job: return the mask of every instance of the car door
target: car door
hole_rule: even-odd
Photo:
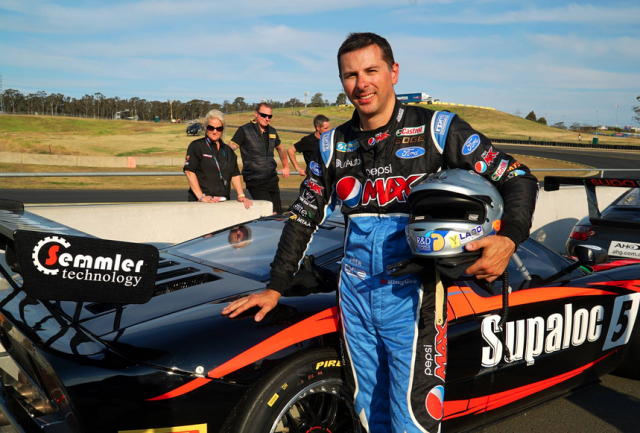
[[[523,264],[512,258],[508,267],[510,292],[505,335],[500,331],[500,323],[505,312],[502,308],[502,282],[498,282],[491,287],[479,284],[471,279],[460,281],[458,289],[473,311],[473,319],[467,322],[475,324],[474,338],[469,338],[466,345],[466,363],[475,365],[475,374],[471,396],[468,401],[447,401],[444,419],[449,420],[450,429],[470,428],[486,423],[565,392],[599,376],[591,372],[603,355],[606,323],[614,307],[616,296],[605,287],[597,284],[611,282],[606,278],[579,267],[564,273],[571,262],[531,239],[519,246],[517,253]],[[462,304],[450,290],[449,298],[455,312],[462,311]]]

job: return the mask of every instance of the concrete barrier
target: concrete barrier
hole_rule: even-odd
[[[272,214],[272,203],[265,201],[253,201],[253,207],[245,210],[244,205],[234,200],[221,203],[177,202],[164,203],[122,204],[68,205],[38,205],[26,206],[26,210],[100,238],[133,242],[180,243],[235,224]]]
[[[566,186],[557,191],[551,192],[541,191],[538,200],[531,233],[532,238],[561,253],[566,253],[565,244],[575,223],[588,214],[587,202],[585,188],[581,186]],[[600,211],[610,204],[626,190],[621,188],[596,188]]]
[[[235,201],[215,204],[177,202],[169,203],[70,205],[27,205],[27,210],[47,218],[101,238],[137,242],[156,242],[179,243],[235,224],[271,214],[271,203],[264,201],[254,201],[254,205],[248,210],[244,209],[243,205]],[[565,244],[572,228],[577,221],[588,214],[586,195],[584,187],[564,187],[558,191],[552,192],[541,191],[534,216],[531,237],[536,240],[561,253],[565,253]],[[625,191],[619,188],[598,188],[597,193],[601,211]]]

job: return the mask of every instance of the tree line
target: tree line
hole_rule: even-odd
[[[5,112],[13,114],[40,114],[78,117],[101,118],[113,119],[118,112],[121,118],[135,118],[145,121],[151,121],[157,116],[163,121],[174,119],[189,120],[203,117],[210,109],[217,109],[227,114],[255,111],[259,103],[247,103],[243,97],[237,97],[231,102],[227,99],[221,104],[199,99],[183,102],[178,100],[168,101],[149,101],[145,99],[136,97],[129,98],[107,97],[101,93],[87,94],[80,98],[66,96],[60,93],[52,93],[48,94],[44,91],[26,94],[14,89],[7,89],[0,96],[4,99]],[[266,100],[273,108],[296,108],[305,107],[305,103],[295,97],[285,102]],[[316,93],[312,98],[308,106],[319,107],[332,105],[327,99],[323,99],[322,93]],[[342,92],[337,99],[335,105],[346,103],[346,95]]]

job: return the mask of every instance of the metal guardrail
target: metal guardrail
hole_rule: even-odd
[[[503,144],[515,144],[554,147],[584,148],[595,149],[602,149],[627,150],[640,151],[640,145],[629,145],[607,144],[597,144],[589,143],[588,141],[575,143],[576,142],[562,142],[542,141],[526,140],[500,139],[491,138],[489,139],[492,143]]]
[[[5,177],[107,177],[112,176],[116,177],[125,176],[130,176],[134,177],[141,176],[184,176],[183,172],[152,172],[147,172],[27,172],[5,173],[0,173],[0,178]],[[605,172],[640,172],[640,169],[622,169],[596,168],[586,167],[577,169],[547,169],[543,168],[535,169],[531,169],[532,172],[580,172],[587,171],[591,172],[595,171],[599,172],[602,177]],[[291,171],[289,175],[299,175],[298,171]],[[283,175],[280,170],[277,175]]]

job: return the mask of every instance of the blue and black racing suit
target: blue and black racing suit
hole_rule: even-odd
[[[422,281],[416,274],[394,279],[386,273],[387,266],[412,257],[404,232],[410,211],[407,199],[412,187],[442,168],[460,168],[474,171],[493,183],[504,197],[505,209],[499,235],[508,237],[517,245],[528,237],[537,194],[537,181],[528,168],[494,147],[488,139],[454,114],[447,112],[437,112],[414,106],[404,106],[397,102],[389,124],[374,131],[361,131],[357,111],[350,121],[322,135],[319,149],[309,167],[308,174],[300,189],[300,196],[293,205],[291,218],[285,226],[272,267],[269,288],[282,292],[289,287],[315,231],[328,215],[329,209],[339,203],[348,222],[339,286],[339,299],[347,359],[354,371],[356,410],[364,427],[371,432],[437,432],[444,414],[444,385],[447,361],[446,295],[444,301],[445,322],[441,327],[436,324],[435,311],[434,281]]]

